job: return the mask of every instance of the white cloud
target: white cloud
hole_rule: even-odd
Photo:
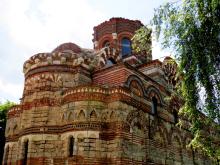
[[[42,51],[50,51],[59,44],[63,42],[73,41],[80,45],[85,46],[92,46],[92,31],[93,26],[100,22],[100,21],[104,19],[104,14],[94,9],[90,6],[86,0],[75,1],[71,0],[41,0],[37,1],[25,0],[3,0],[3,4],[5,7],[1,13],[2,18],[1,22],[5,23],[9,29],[9,33],[12,39],[20,46],[25,48],[30,53]]]
[[[160,43],[158,43],[154,41],[152,43],[152,53],[153,59],[159,59],[160,61],[164,61],[163,60],[166,56],[170,56],[171,55],[169,51],[163,50],[161,48],[159,44]]]
[[[0,79],[0,102],[3,102],[8,99],[10,101],[18,102],[18,98],[20,98],[21,97],[23,88],[23,84],[14,84],[6,82]]]
[[[160,59],[158,60],[163,61],[163,59],[167,56],[172,56],[170,52],[167,50],[162,49],[160,44],[161,43],[157,42],[156,38],[155,34],[156,35],[153,31],[152,36],[152,53],[153,59]],[[154,28],[153,29],[154,31]]]

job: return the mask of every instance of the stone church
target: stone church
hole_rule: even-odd
[[[6,142],[4,150],[3,165],[149,165],[175,165],[212,164],[209,159],[199,152],[194,151],[186,146],[193,137],[188,130],[189,122],[178,114],[180,103],[179,98],[166,101],[173,91],[177,80],[175,76],[177,66],[169,56],[162,61],[152,59],[151,50],[147,53],[135,53],[131,46],[131,40],[136,30],[144,25],[139,21],[120,18],[112,18],[94,27],[93,41],[94,49],[85,49],[74,43],[63,43],[49,53],[40,53],[33,56],[24,63],[23,69],[25,80],[23,94],[20,103],[9,110],[6,131]],[[181,119],[185,123],[182,128],[177,127],[176,123]]]

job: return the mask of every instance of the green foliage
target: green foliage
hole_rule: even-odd
[[[142,53],[146,54],[151,53],[151,46],[152,48],[151,40],[151,36],[152,30],[149,28],[145,26],[143,26],[143,27],[136,31],[136,33],[132,39],[133,42],[132,43],[133,50],[134,50],[138,53]]]
[[[182,114],[186,115],[192,123],[190,130],[194,134],[194,138],[191,143],[194,148],[201,148],[210,156],[215,158],[219,157],[216,146],[211,144],[213,143],[211,136],[204,136],[201,134],[201,130],[207,127],[211,122],[220,120],[220,90],[219,86],[220,78],[220,50],[219,52],[220,44],[220,6],[219,1],[215,0],[210,1],[204,0],[186,0],[181,3],[168,3],[157,10],[153,20],[153,23],[156,28],[157,37],[159,37],[162,31],[163,35],[163,45],[165,48],[170,47],[174,48],[175,55],[180,65],[180,72],[184,72],[183,80],[181,86],[181,90],[185,103],[181,110]],[[205,103],[202,107],[199,100],[199,89],[198,84],[205,88]],[[207,116],[207,121],[201,118],[199,111],[204,112]]]
[[[194,138],[191,143],[192,147],[201,149],[209,156],[216,159],[220,159],[219,142],[219,138],[217,141],[209,131],[214,128],[217,133],[214,137],[219,137],[220,127],[219,129],[220,119],[220,0],[185,0],[169,3],[167,3],[156,10],[152,23],[156,33],[157,39],[162,36],[162,45],[166,48],[171,48],[173,51],[180,68],[179,69],[179,74],[183,75],[180,87],[181,94],[185,102],[180,112],[187,117],[192,123],[190,130],[194,136]],[[201,100],[201,89],[205,89],[202,93],[205,97]],[[202,117],[201,112],[206,115],[206,119]],[[206,134],[201,132],[206,128]],[[140,44],[144,45],[140,39],[139,41]],[[212,124],[214,120],[217,124]],[[212,129],[210,125],[214,127]]]
[[[15,105],[15,103],[7,101],[8,102],[2,103],[0,103],[0,162],[2,162],[3,153],[5,141],[5,135],[4,137],[5,132],[6,122],[7,117],[7,113],[10,108]]]
[[[8,102],[6,102],[2,104],[0,104],[0,125],[4,125],[6,122],[7,111],[13,106],[15,105],[15,103],[7,101]]]

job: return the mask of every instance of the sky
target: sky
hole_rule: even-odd
[[[113,17],[121,17],[130,19],[139,20],[144,24],[148,24],[154,13],[154,9],[167,1],[165,0],[113,0],[109,1],[105,0],[0,0],[0,102],[3,102],[7,100],[19,103],[19,100],[22,96],[24,80],[23,69],[23,63],[35,54],[45,52],[50,52],[59,45],[66,42],[72,42],[84,48],[93,48],[92,37],[93,31],[93,27]],[[153,57],[154,59],[163,57],[170,54],[168,52],[162,51],[157,43],[153,42]]]

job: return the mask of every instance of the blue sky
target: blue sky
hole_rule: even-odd
[[[149,23],[149,20],[153,17],[154,9],[167,1],[165,0],[113,0],[109,1],[103,0],[0,0],[0,101],[10,100],[18,103],[22,95],[24,81],[22,69],[23,67],[23,63],[31,56],[37,53],[51,51],[60,44],[66,42],[73,42],[82,47],[88,48],[92,48],[92,39],[93,27],[112,17],[122,17],[132,19],[137,19],[145,24]],[[154,43],[153,54],[153,58],[157,58],[170,54],[161,51],[158,45]]]

